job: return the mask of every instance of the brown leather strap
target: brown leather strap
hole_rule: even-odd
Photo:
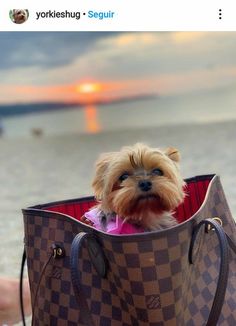
[[[71,274],[71,278],[75,296],[80,310],[80,317],[84,325],[89,326],[94,326],[94,324],[91,313],[88,306],[82,287],[81,280],[80,282],[81,277],[80,276],[81,272],[79,269],[79,258],[84,242],[90,235],[87,233],[82,232],[78,234],[77,234],[74,239],[72,243],[71,250],[70,262]]]
[[[32,318],[31,325],[33,326],[35,321],[34,320],[36,304],[37,304],[38,294],[43,277],[45,274],[46,269],[50,262],[53,257],[54,257],[53,252],[52,252],[49,257],[47,261],[44,264],[41,272],[40,275],[39,282],[38,280],[37,286],[34,297],[32,304]]]
[[[26,253],[25,248],[22,255],[21,267],[20,274],[19,292],[20,296],[20,307],[22,319],[22,322],[23,326],[26,326],[25,317],[24,309],[23,294],[23,285],[24,269],[25,264],[26,260]]]
[[[107,263],[102,249],[93,234],[81,232],[75,236],[71,246],[70,266],[71,270],[71,278],[74,291],[76,299],[80,309],[80,315],[83,323],[87,326],[93,326],[94,324],[92,317],[91,311],[89,309],[83,290],[83,286],[81,283],[81,272],[79,268],[79,261],[82,248],[84,244],[85,244],[89,254],[90,260],[94,267],[96,271],[102,278],[106,277],[107,269]]]
[[[213,326],[217,325],[218,320],[220,316],[224,301],[225,297],[225,293],[227,288],[228,277],[229,271],[229,247],[228,240],[224,231],[222,227],[213,219],[205,219],[198,224],[194,230],[190,245],[189,256],[189,260],[190,264],[194,264],[193,254],[193,250],[196,238],[203,225],[205,228],[205,233],[209,232],[208,229],[209,225],[213,229],[217,236],[219,241],[220,251],[220,268],[217,286],[211,309],[206,326]]]
[[[50,247],[51,251],[49,257],[47,260],[44,264],[40,274],[39,281],[38,281],[34,297],[32,301],[32,316],[31,325],[33,326],[34,324],[34,319],[36,304],[37,304],[38,294],[43,277],[45,274],[46,269],[50,262],[51,262],[52,258],[63,258],[65,253],[64,248],[56,244],[52,244],[51,249]],[[22,319],[23,326],[26,326],[24,310],[23,297],[23,280],[24,268],[26,260],[26,253],[25,249],[24,249],[22,257],[21,267],[20,278],[20,304]]]

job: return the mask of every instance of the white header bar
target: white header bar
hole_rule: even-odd
[[[0,4],[0,30],[3,31],[236,31],[236,0],[231,0],[218,1],[210,0],[144,0],[146,1],[128,0],[70,1],[60,2],[52,0],[46,2],[18,1],[9,1]],[[13,10],[19,8],[26,9],[21,19],[25,19],[24,23],[15,20],[14,13],[20,17],[20,13]]]

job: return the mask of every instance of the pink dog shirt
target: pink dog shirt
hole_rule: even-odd
[[[107,228],[106,232],[112,234],[131,234],[140,233],[144,232],[144,229],[136,225],[132,224],[126,222],[117,215],[115,216],[108,221]],[[99,218],[100,212],[101,212],[98,208],[94,208],[84,214],[87,219],[94,223],[93,225],[96,229],[104,231],[103,230],[101,223],[101,218]]]

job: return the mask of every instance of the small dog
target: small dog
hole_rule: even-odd
[[[92,184],[96,198],[99,202],[97,209],[99,213],[100,222],[104,231],[106,231],[109,220],[113,218],[116,214],[125,222],[141,227],[145,231],[158,230],[175,226],[177,222],[173,215],[173,210],[184,200],[184,182],[180,174],[178,163],[180,159],[180,155],[178,150],[174,148],[169,148],[164,151],[156,148],[151,148],[142,143],[138,143],[131,147],[123,147],[120,152],[114,152],[102,154],[96,164],[96,173]],[[83,217],[82,221],[93,226],[94,223]]]
[[[28,18],[28,14],[27,10],[21,9],[13,9],[12,15],[13,17],[13,22],[17,24],[21,24],[25,22]]]

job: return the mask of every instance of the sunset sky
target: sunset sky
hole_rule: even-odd
[[[0,36],[1,47],[0,56],[0,104],[7,103],[16,103],[54,101],[78,101],[91,102],[102,99],[108,100],[115,98],[145,94],[156,94],[160,96],[167,96],[212,90],[216,90],[227,87],[236,87],[236,32],[225,33],[221,32],[201,33],[180,32],[150,33],[72,32],[5,33],[1,31]]]

